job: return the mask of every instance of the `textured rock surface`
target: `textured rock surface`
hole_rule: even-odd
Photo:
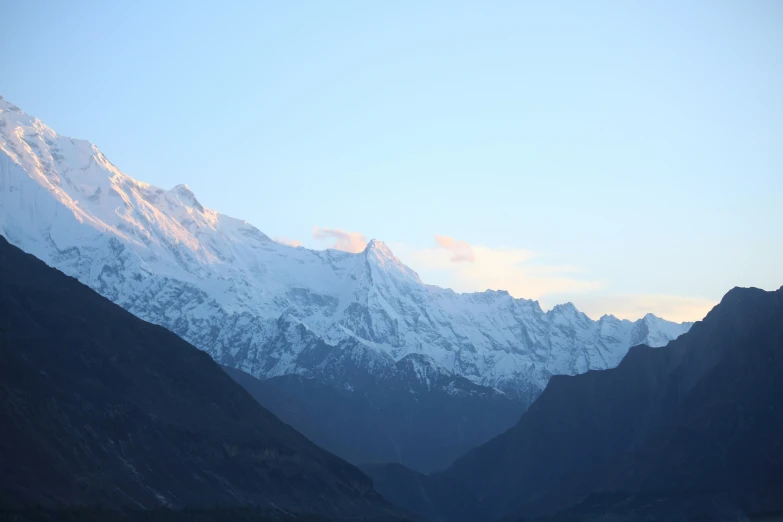
[[[660,347],[687,330],[691,325],[670,323],[649,315],[635,323],[606,316],[595,322],[567,303],[545,313],[534,300],[515,299],[503,291],[463,294],[424,284],[379,241],[371,241],[364,252],[355,254],[332,250],[316,251],[278,244],[250,224],[203,207],[185,184],[166,191],[123,175],[92,143],[61,136],[0,97],[0,233],[12,243],[79,280],[141,318],[165,326],[222,363],[261,377],[295,374],[317,377],[351,390],[357,366],[377,377],[394,371],[396,362],[411,354],[422,354],[445,370],[484,385],[498,388],[529,402],[541,392],[551,375],[579,373],[616,366],[631,345],[642,343]]]

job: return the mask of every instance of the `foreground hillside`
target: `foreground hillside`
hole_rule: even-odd
[[[725,520],[783,512],[783,307],[783,291],[735,288],[700,322],[664,350],[635,346],[617,368],[570,377],[556,377],[515,427],[465,456],[444,472],[425,477],[399,466],[368,466],[382,495],[428,520],[453,521],[516,519],[591,520]]]
[[[0,471],[0,509],[52,508],[101,506],[119,510],[252,507],[267,513],[316,513],[328,519],[391,519],[396,513],[373,489],[372,483],[360,470],[319,448],[256,403],[206,355],[163,328],[142,321],[76,281],[0,239]]]

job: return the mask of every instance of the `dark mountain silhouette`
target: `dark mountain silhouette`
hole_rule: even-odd
[[[161,508],[245,508],[255,513],[314,513],[330,520],[368,520],[397,518],[398,513],[374,491],[371,480],[355,467],[321,449],[259,405],[206,355],[162,327],[144,322],[78,282],[0,239],[0,508],[6,510],[37,508],[47,512],[93,506],[128,511]]]
[[[699,324],[663,349],[634,346],[617,368],[569,377],[556,375],[515,427],[464,456],[445,472],[426,476],[395,466],[366,467],[383,496],[425,519],[457,521],[513,519],[578,520],[707,520],[783,512],[783,289],[773,292],[735,287]]]
[[[357,465],[385,462],[397,462],[422,472],[442,471],[465,453],[511,427],[519,420],[525,404],[494,389],[474,384],[462,376],[432,372],[428,383],[423,383],[404,371],[404,364],[410,362],[410,356],[397,363],[401,370],[386,378],[365,379],[361,387],[348,391],[318,380],[296,375],[281,376],[261,381],[237,369],[224,367],[225,371],[265,407],[320,446]]]

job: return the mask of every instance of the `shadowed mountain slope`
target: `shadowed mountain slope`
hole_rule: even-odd
[[[783,510],[783,331],[783,289],[773,292],[735,288],[699,323],[663,350],[634,346],[617,368],[574,376],[555,376],[539,399],[527,411],[516,426],[462,458],[445,472],[425,477],[397,468],[365,468],[374,477],[379,491],[389,499],[427,519],[458,521],[542,517],[561,512],[567,520],[618,519],[711,519]]]
[[[143,321],[76,281],[0,239],[0,481],[0,506],[6,509],[33,505],[49,507],[101,505],[119,509],[246,507],[297,513],[315,513],[330,519],[388,520],[398,513],[375,492],[369,478],[353,466],[323,450],[267,411],[226,375],[210,357],[163,328]]]
[[[524,410],[523,404],[499,391],[475,384],[462,377],[445,372],[438,372],[436,367],[428,366],[425,357],[408,356],[396,364],[397,371],[382,379],[366,379],[362,386],[349,391],[317,380],[297,375],[286,375],[261,381],[240,370],[224,367],[225,371],[265,407],[319,445],[357,465],[384,462],[397,462],[422,472],[431,472],[443,470],[465,453],[514,425]],[[413,372],[425,374],[427,379],[416,379]]]

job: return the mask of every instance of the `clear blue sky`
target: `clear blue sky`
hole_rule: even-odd
[[[249,221],[271,236],[284,236],[314,247],[327,245],[313,238],[313,226],[337,228],[386,241],[427,280],[460,289],[481,288],[496,253],[523,250],[535,253],[518,274],[504,271],[516,296],[541,298],[543,304],[571,300],[594,316],[626,307],[654,296],[712,304],[733,285],[778,288],[783,282],[783,2],[772,0],[533,2],[161,2],[26,2],[3,2],[0,38],[0,93],[60,133],[93,141],[123,172],[164,188],[187,182],[204,205]],[[452,237],[485,252],[483,266],[435,261],[435,234]],[[526,281],[552,275],[595,284],[540,288],[525,295]]]

